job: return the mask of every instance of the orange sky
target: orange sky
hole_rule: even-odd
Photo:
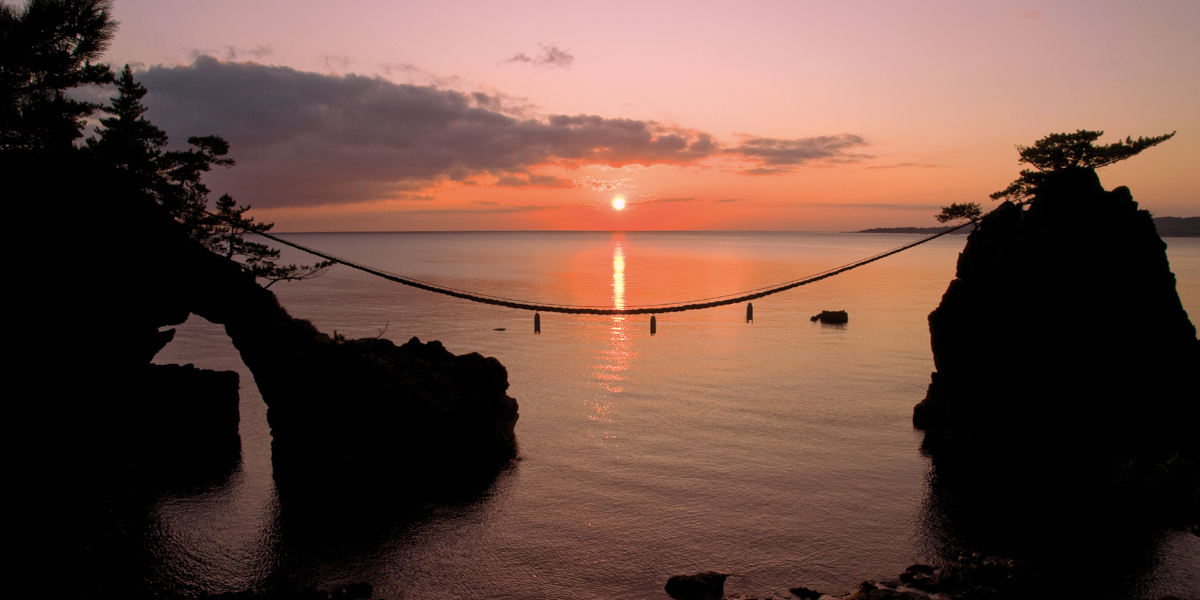
[[[1015,147],[1052,132],[1101,128],[1106,140],[1179,131],[1175,139],[1100,173],[1105,186],[1128,185],[1142,206],[1161,216],[1200,216],[1200,35],[1200,4],[1191,2],[837,2],[482,3],[175,1],[117,0],[114,13],[121,25],[107,58],[116,65],[133,62],[148,89],[149,118],[179,141],[201,133],[229,138],[238,167],[207,179],[215,193],[229,192],[282,231],[541,229],[655,230],[660,229],[841,230],[881,226],[931,226],[939,205],[967,200],[993,205],[986,195],[1007,185],[1019,172]],[[609,204],[619,194],[630,207],[616,212]]]

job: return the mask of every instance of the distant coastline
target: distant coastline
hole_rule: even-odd
[[[1152,219],[1160,237],[1200,237],[1200,217],[1156,217]],[[854,233],[917,234],[931,234],[940,233],[947,230],[951,226],[941,227],[909,227],[873,228],[858,231]],[[951,233],[954,235],[970,233],[971,228],[963,228]]]
[[[1157,231],[1161,237],[1200,237],[1200,216],[1196,217],[1157,217],[1152,219],[1154,223]]]
[[[942,227],[908,227],[874,228],[862,230],[853,233],[875,233],[898,234],[931,234],[940,233],[952,228],[951,226],[944,226]],[[952,235],[967,234],[973,229],[964,227],[952,233]]]

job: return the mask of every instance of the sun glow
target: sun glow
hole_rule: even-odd
[[[622,210],[625,208],[626,202],[623,197],[617,197],[612,200],[612,207],[616,210]]]

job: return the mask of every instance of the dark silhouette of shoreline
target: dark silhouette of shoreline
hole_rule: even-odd
[[[1160,237],[1200,237],[1200,217],[1153,217],[1153,223]],[[913,234],[924,235],[938,233],[950,230],[950,226],[943,227],[906,227],[874,228],[861,230],[853,233]],[[954,235],[964,235],[972,232],[968,229],[962,229],[951,233]]]

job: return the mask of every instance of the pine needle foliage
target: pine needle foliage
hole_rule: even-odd
[[[112,73],[106,64],[96,62],[107,48],[118,26],[110,17],[112,5],[110,0],[31,0],[22,8],[0,2],[0,150],[71,152],[86,119],[98,108],[98,104],[70,98],[66,91],[83,85],[104,84],[112,81]]]
[[[268,288],[276,282],[304,280],[319,276],[335,263],[331,261],[321,261],[313,265],[303,266],[292,265],[280,266],[275,262],[280,256],[280,251],[264,244],[247,240],[244,235],[266,232],[273,227],[273,223],[256,223],[253,218],[244,216],[251,206],[238,206],[230,195],[224,194],[216,202],[217,212],[210,215],[209,226],[210,235],[205,242],[209,249],[242,265],[243,269],[268,282],[264,287]]]
[[[228,142],[218,136],[190,137],[188,150],[167,150],[168,135],[145,118],[147,90],[136,80],[128,64],[116,78],[108,66],[98,61],[116,32],[117,23],[111,19],[112,0],[28,0],[22,7],[0,2],[0,162],[15,159],[32,164],[84,164],[119,174],[123,192],[141,193],[157,202],[196,241],[231,260],[269,285],[279,281],[308,279],[324,272],[333,262],[320,262],[312,266],[278,265],[279,250],[244,239],[245,235],[268,231],[273,224],[256,223],[244,214],[250,206],[238,206],[228,194],[217,200],[215,213],[209,211],[209,189],[201,178],[215,167],[232,167]],[[67,92],[82,86],[115,83],[117,94],[107,106],[71,98]],[[77,144],[86,123],[99,109],[107,114],[84,144]]]
[[[990,195],[993,200],[1003,200],[1020,201],[1031,197],[1052,173],[1076,168],[1097,169],[1124,160],[1173,137],[1175,132],[1153,137],[1140,137],[1135,140],[1130,137],[1112,144],[1095,145],[1096,141],[1103,135],[1103,131],[1078,130],[1073,133],[1059,133],[1051,134],[1035,142],[1033,146],[1017,146],[1020,156],[1019,163],[1032,165],[1036,170],[1022,170],[1019,178],[1006,188]]]
[[[942,223],[963,219],[970,219],[973,223],[977,223],[982,216],[982,206],[978,203],[953,203],[949,206],[943,208],[941,213],[935,216],[936,220]]]

